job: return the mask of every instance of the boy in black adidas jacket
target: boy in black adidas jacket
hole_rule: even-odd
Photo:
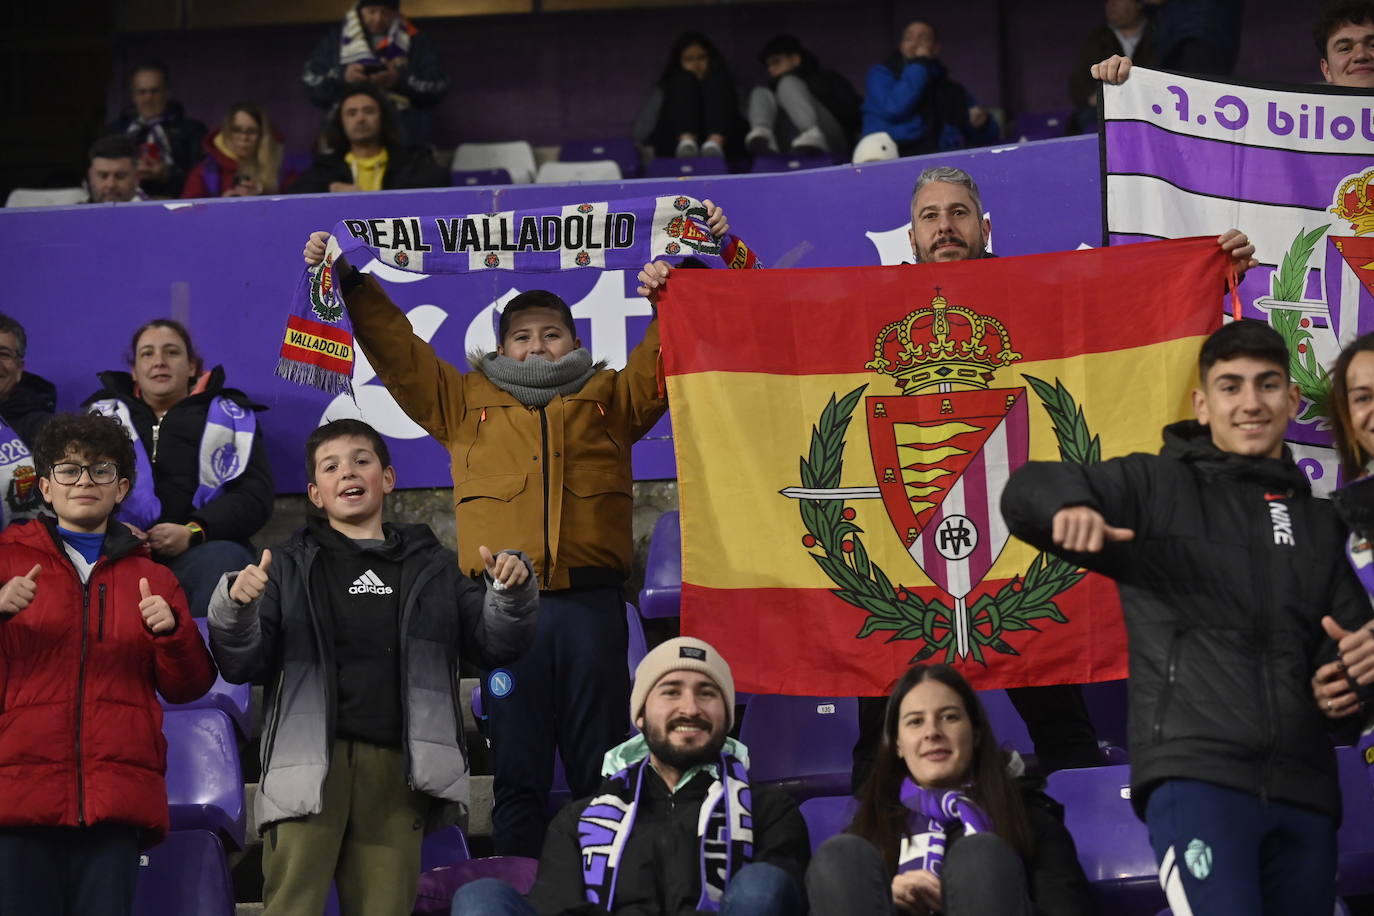
[[[261,742],[262,776],[256,798],[255,823],[264,837],[264,900],[268,914],[319,914],[334,881],[344,916],[404,916],[411,911],[419,876],[421,839],[432,799],[467,804],[468,774],[457,685],[459,655],[486,669],[509,663],[525,650],[534,631],[537,587],[527,558],[515,551],[494,555],[482,547],[488,585],[462,576],[453,552],[441,546],[425,524],[382,524],[383,502],[396,480],[385,443],[371,426],[356,420],[337,420],[314,431],[305,444],[310,500],[327,514],[275,551],[264,551],[260,562],[221,579],[208,611],[212,650],[227,681],[263,681],[267,714]]]
[[[1319,663],[1336,654],[1321,626],[1325,614],[1352,630],[1370,618],[1370,607],[1342,555],[1343,531],[1329,502],[1312,497],[1307,480],[1282,442],[1299,405],[1298,388],[1289,381],[1287,348],[1280,334],[1261,322],[1245,320],[1226,325],[1206,340],[1199,359],[1201,386],[1192,393],[1197,420],[1170,425],[1160,456],[1137,454],[1092,465],[1033,462],[1011,476],[1001,506],[1011,532],[1031,544],[1118,580],[1128,633],[1130,661],[1130,742],[1133,805],[1148,825],[1170,903],[1175,913],[1330,913],[1334,905],[1335,835],[1342,809],[1335,762],[1322,716],[1312,699],[1310,680]]]

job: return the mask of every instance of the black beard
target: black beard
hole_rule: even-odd
[[[688,720],[675,720],[664,731],[650,725],[645,732],[646,742],[653,757],[661,763],[677,771],[681,774],[698,765],[718,760],[728,734],[723,729],[713,735],[708,743],[696,749],[685,749],[676,747],[669,742],[668,731],[679,724],[688,724]],[[712,727],[703,720],[698,720],[690,723]]]

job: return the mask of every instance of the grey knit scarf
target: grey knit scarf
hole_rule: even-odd
[[[494,385],[513,396],[527,407],[544,407],[556,396],[570,394],[579,390],[604,364],[593,362],[590,352],[584,348],[578,348],[555,362],[534,355],[521,362],[491,351],[472,362]]]

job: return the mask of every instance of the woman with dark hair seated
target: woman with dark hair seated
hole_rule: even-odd
[[[275,487],[255,413],[266,408],[238,390],[225,388],[222,366],[206,372],[184,325],[169,319],[155,319],[141,326],[133,335],[129,360],[132,372],[108,371],[98,374],[104,388],[83,402],[86,409],[119,419],[134,440],[138,466],[133,489],[123,503],[117,517],[150,546],[155,558],[170,568],[184,589],[193,617],[204,617],[213,590],[223,572],[240,570],[254,561],[249,538],[266,523],[272,512]]]
[[[737,155],[741,150],[746,123],[741,110],[734,81],[723,58],[709,38],[695,31],[679,35],[672,45],[663,71],[636,119],[633,130],[636,141],[652,147],[657,157],[688,157]]]
[[[903,676],[888,699],[881,742],[872,773],[859,793],[859,808],[846,832],[824,842],[813,858],[805,880],[813,916],[899,913],[992,916],[1087,916],[1093,912],[1089,888],[1059,806],[1036,787],[1019,781],[1020,758],[1001,751],[975,693],[957,671],[946,665],[916,665]]]

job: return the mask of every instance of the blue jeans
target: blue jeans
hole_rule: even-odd
[[[1190,912],[1196,916],[1237,913],[1268,914],[1331,913],[1335,905],[1336,827],[1332,818],[1318,812],[1262,798],[1250,793],[1196,780],[1174,779],[1165,781],[1150,793],[1145,812],[1152,845],[1160,865],[1160,882],[1174,912]]]
[[[176,576],[186,596],[191,615],[198,618],[206,616],[209,602],[222,575],[226,572],[237,572],[253,562],[254,558],[247,549],[237,542],[215,540],[191,547],[183,553],[163,562]]]
[[[730,881],[722,901],[721,916],[787,916],[801,912],[803,908],[801,892],[796,881],[783,869],[767,863],[752,863],[742,868]],[[450,916],[537,916],[537,910],[510,885],[492,877],[465,884],[453,898]]]
[[[787,916],[801,912],[803,908],[802,895],[797,881],[782,868],[768,863],[752,863],[743,867],[731,879],[726,888],[722,901],[721,916]]]
[[[534,907],[509,884],[496,878],[484,878],[469,883],[460,888],[453,898],[450,912],[452,916],[538,916]]]

